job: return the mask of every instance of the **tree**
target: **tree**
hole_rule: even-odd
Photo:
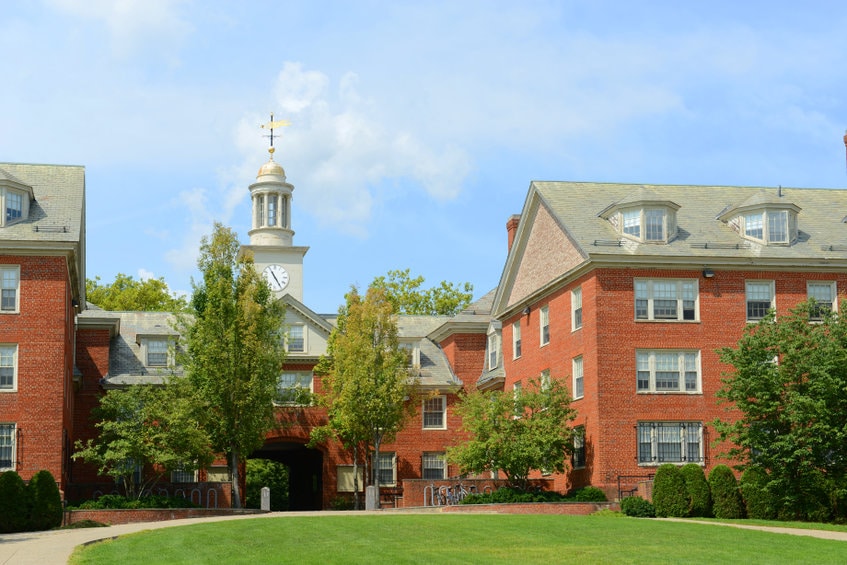
[[[573,451],[573,431],[569,424],[577,413],[570,406],[570,397],[566,388],[556,379],[542,383],[532,380],[516,394],[499,391],[469,393],[463,397],[457,407],[457,413],[461,416],[463,429],[472,435],[469,440],[448,449],[447,458],[458,464],[463,472],[478,473],[501,470],[505,473],[509,485],[526,490],[531,471],[564,472],[566,459]]]
[[[403,270],[390,270],[386,276],[377,276],[371,284],[371,288],[381,289],[385,291],[386,298],[392,305],[396,314],[430,315],[456,315],[470,303],[473,297],[473,284],[466,282],[460,285],[443,281],[436,287],[424,290],[420,288],[425,279],[421,276],[411,278],[409,269]]]
[[[711,497],[713,502],[713,510],[715,518],[728,519],[736,519],[743,518],[743,504],[737,481],[733,472],[727,465],[717,465],[710,473],[708,479]]]
[[[241,508],[240,477],[239,469],[243,458],[262,445],[266,435],[275,425],[274,401],[285,354],[281,332],[284,320],[284,308],[273,296],[264,279],[256,272],[251,253],[240,254],[237,235],[231,230],[216,222],[212,235],[202,239],[198,263],[203,279],[194,285],[191,301],[191,317],[183,317],[181,334],[186,337],[186,348],[183,362],[188,378],[205,406],[205,424],[213,449],[226,456],[232,479],[233,507]]]
[[[788,314],[775,317],[773,311],[759,323],[748,327],[737,346],[721,350],[721,360],[733,366],[723,380],[723,386],[717,395],[741,417],[714,422],[720,438],[731,441],[735,447],[728,450],[728,455],[741,462],[740,469],[755,464],[763,468],[767,476],[766,490],[775,495],[781,515],[804,517],[820,513],[820,494],[823,480],[832,500],[842,499],[847,491],[847,396],[847,321],[834,313],[826,311],[812,301],[800,304]],[[820,322],[810,323],[810,317],[820,318]]]
[[[100,276],[86,280],[86,296],[87,300],[105,310],[116,311],[152,311],[179,312],[185,310],[187,306],[186,299],[171,292],[163,278],[150,278],[142,280],[136,280],[131,276],[119,273],[111,284],[100,284]]]
[[[49,471],[42,470],[33,475],[27,487],[31,506],[30,515],[30,529],[38,531],[50,529],[61,526],[63,517],[63,508],[61,494],[55,479]]]
[[[270,459],[247,459],[246,470],[245,507],[257,509],[261,508],[261,489],[267,486],[270,490],[270,511],[283,511],[288,510],[289,478],[288,467],[282,463]]]
[[[689,502],[688,516],[695,517],[707,517],[711,516],[711,508],[712,504],[709,486],[703,469],[699,464],[693,463],[689,463],[680,467],[680,473],[684,480]]]
[[[679,468],[675,464],[667,463],[661,465],[657,468],[653,483],[652,500],[657,517],[688,517],[690,502],[689,496],[686,489],[685,480]]]
[[[138,498],[165,474],[188,467],[200,468],[211,462],[212,456],[208,436],[198,424],[198,404],[192,397],[190,389],[182,378],[174,378],[166,386],[146,385],[133,385],[126,388],[108,390],[92,413],[97,422],[98,436],[85,442],[78,440],[73,458],[97,465],[100,473],[111,477],[122,484],[127,498]]]
[[[330,430],[349,447],[373,449],[371,484],[377,486],[377,504],[379,504],[379,456],[381,443],[392,440],[415,409],[415,403],[411,400],[415,395],[416,382],[408,370],[406,353],[398,346],[397,327],[392,306],[382,288],[369,288],[363,298],[354,286],[346,296],[346,305],[339,309],[338,321],[329,338],[327,355],[321,360],[321,372],[326,373],[322,403],[327,409]],[[354,466],[354,478],[357,471]]]
[[[28,527],[30,507],[26,486],[18,473],[10,470],[0,473],[0,533],[8,533],[25,531]]]

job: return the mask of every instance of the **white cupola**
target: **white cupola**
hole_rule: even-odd
[[[251,245],[292,246],[294,232],[291,228],[291,199],[294,186],[286,182],[286,176],[283,167],[274,161],[273,156],[274,149],[272,146],[269,150],[270,156],[269,161],[260,168],[257,175],[256,182],[249,186],[252,203],[252,228],[248,233]]]

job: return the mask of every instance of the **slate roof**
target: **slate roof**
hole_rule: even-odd
[[[417,339],[420,345],[420,364],[419,381],[421,386],[433,388],[459,386],[463,383],[455,376],[444,353],[438,345],[426,336],[450,317],[444,316],[423,316],[403,315],[397,317],[398,335],[403,341]]]
[[[769,264],[847,262],[847,190],[790,188],[664,185],[644,185],[572,182],[536,182],[531,184],[527,203],[536,195],[547,205],[559,223],[589,258],[628,258],[669,260],[676,262],[683,260],[701,264],[707,260],[720,260],[749,265],[751,261]],[[638,243],[621,237],[612,223],[599,215],[619,202],[631,202],[634,194],[649,194],[680,205],[677,215],[678,235],[668,244]],[[728,211],[752,203],[772,206],[776,204],[799,208],[798,223],[799,239],[790,246],[763,245],[743,238],[718,217]]]

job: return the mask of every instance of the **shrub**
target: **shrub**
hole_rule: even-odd
[[[689,507],[688,516],[695,517],[707,517],[711,516],[712,510],[712,504],[709,485],[707,481],[702,467],[695,463],[690,463],[680,467],[680,472],[684,480],[687,493],[689,500]]]
[[[637,517],[655,517],[656,515],[655,507],[648,501],[638,496],[632,496],[622,499],[620,503],[621,510],[626,516]]]
[[[757,519],[764,519],[768,520],[775,519],[777,515],[776,503],[767,488],[769,477],[766,470],[758,466],[749,466],[742,474],[740,482],[740,489],[748,518]]]
[[[733,519],[743,518],[743,505],[736,478],[731,469],[725,465],[719,465],[712,469],[708,479],[713,505],[713,511],[716,518]]]
[[[659,466],[654,478],[653,489],[653,503],[657,517],[687,517],[689,510],[689,499],[684,479],[679,468],[675,465],[668,463]]]
[[[24,531],[28,528],[29,502],[25,485],[20,476],[14,471],[6,471],[0,475],[0,533],[7,533]]]
[[[282,463],[270,460],[257,458],[247,460],[245,500],[245,508],[261,509],[261,489],[267,486],[270,490],[270,511],[283,511],[288,510],[289,502],[289,475],[288,468]]]
[[[41,470],[33,476],[27,488],[28,495],[31,503],[30,516],[30,530],[48,530],[62,525],[63,511],[61,495],[53,475],[48,470]]]
[[[575,491],[567,497],[570,499],[581,502],[603,502],[608,500],[605,493],[601,488],[590,486],[586,486]]]
[[[195,508],[199,506],[190,500],[182,497],[171,497],[156,495],[134,499],[136,498],[129,499],[121,495],[112,494],[104,495],[97,499],[84,501],[73,508],[79,509],[94,510],[105,509],[135,509],[154,508],[158,509],[167,508]]]

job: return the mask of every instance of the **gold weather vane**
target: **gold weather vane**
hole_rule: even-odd
[[[274,115],[271,111],[270,118],[270,122],[266,124],[262,124],[259,126],[263,129],[270,129],[270,134],[264,137],[269,137],[270,141],[269,153],[273,156],[274,149],[273,145],[274,137],[274,129],[281,127],[289,126],[292,124],[287,120],[274,120]]]

